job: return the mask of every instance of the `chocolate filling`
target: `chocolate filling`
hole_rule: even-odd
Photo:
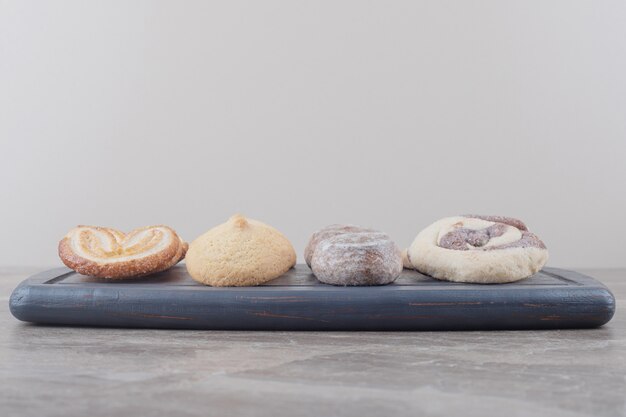
[[[547,249],[544,243],[540,240],[538,236],[533,233],[526,231],[522,231],[522,237],[517,241],[502,245],[498,245],[485,248],[483,250],[501,249],[514,248],[523,248],[534,247],[542,249]]]
[[[527,226],[520,220],[513,218],[502,216],[478,215],[463,215],[463,217],[474,218],[480,219],[497,223],[501,223],[515,227],[521,231],[528,231]]]
[[[480,250],[488,250],[514,248],[521,248],[534,247],[546,249],[545,244],[534,234],[528,231],[524,223],[516,219],[499,216],[473,216],[466,216],[467,217],[476,218],[494,222],[496,223],[484,229],[475,230],[462,227],[447,233],[440,239],[439,246],[443,248],[455,250],[467,250],[471,249]],[[507,224],[508,225],[518,228],[522,234],[521,238],[517,241],[499,245],[484,247],[492,238],[501,236],[505,233]],[[467,244],[475,247],[470,249]]]
[[[440,239],[439,246],[444,248],[458,250],[468,250],[467,243],[475,247],[481,247],[487,244],[491,238],[502,236],[506,230],[507,226],[501,223],[496,223],[486,228],[477,230],[465,228],[459,228],[447,233]]]

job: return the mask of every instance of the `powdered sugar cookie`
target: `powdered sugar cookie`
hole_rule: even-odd
[[[318,280],[327,284],[348,286],[367,285],[384,285],[392,282],[398,277],[402,270],[402,256],[400,250],[387,234],[353,226],[334,225],[315,233],[311,238],[308,246],[310,255],[312,271]]]

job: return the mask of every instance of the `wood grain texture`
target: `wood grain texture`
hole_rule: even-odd
[[[576,272],[552,268],[547,268],[534,276],[516,283],[495,285],[466,284],[438,281],[414,271],[405,270],[395,284],[376,287],[336,287],[319,283],[305,265],[298,265],[284,275],[260,287],[220,288],[202,286],[191,279],[182,265],[149,278],[119,282],[109,282],[77,274],[66,268],[58,268],[37,274],[21,283],[10,297],[10,310],[17,319],[30,322],[65,325],[185,329],[246,330],[473,330],[587,328],[602,326],[611,319],[615,310],[615,298],[606,287],[594,279]]]

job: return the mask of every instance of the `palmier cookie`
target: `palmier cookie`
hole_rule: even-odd
[[[318,280],[327,284],[349,286],[383,285],[393,282],[398,277],[402,270],[402,260],[401,251],[387,234],[353,226],[342,226],[334,225],[314,233],[307,246],[311,257],[311,269]]]
[[[142,276],[168,269],[184,258],[188,245],[169,226],[160,225],[138,228],[127,234],[111,228],[92,226],[78,226],[69,231],[59,243],[58,249],[59,255],[64,264],[78,273],[102,278],[119,279]]]
[[[465,215],[442,219],[432,224],[419,233],[407,251],[407,261],[414,269],[438,279],[460,282],[477,283],[500,283],[513,282],[533,275],[544,266],[548,258],[548,252],[546,246],[535,234],[531,233],[522,221],[512,218],[496,216]]]
[[[259,221],[246,218],[241,215],[234,215],[227,222],[213,228],[193,241],[190,245],[186,260],[187,270],[194,280],[206,285],[217,286],[250,286],[259,285],[276,278],[288,271],[296,262],[296,254],[294,248],[286,237],[276,229]]]

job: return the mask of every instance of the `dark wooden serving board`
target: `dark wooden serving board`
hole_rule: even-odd
[[[530,278],[511,284],[463,284],[439,281],[414,271],[405,270],[394,284],[374,287],[337,287],[319,283],[306,265],[298,265],[284,275],[262,286],[217,288],[200,285],[191,279],[183,266],[179,265],[168,271],[142,279],[110,282],[77,274],[65,267],[46,271],[25,280],[15,289],[10,299],[10,310],[17,319],[30,322],[63,325],[187,329],[251,330],[473,330],[585,328],[601,326],[613,317],[616,300],[606,287],[592,278],[575,272],[552,268],[547,268]]]

